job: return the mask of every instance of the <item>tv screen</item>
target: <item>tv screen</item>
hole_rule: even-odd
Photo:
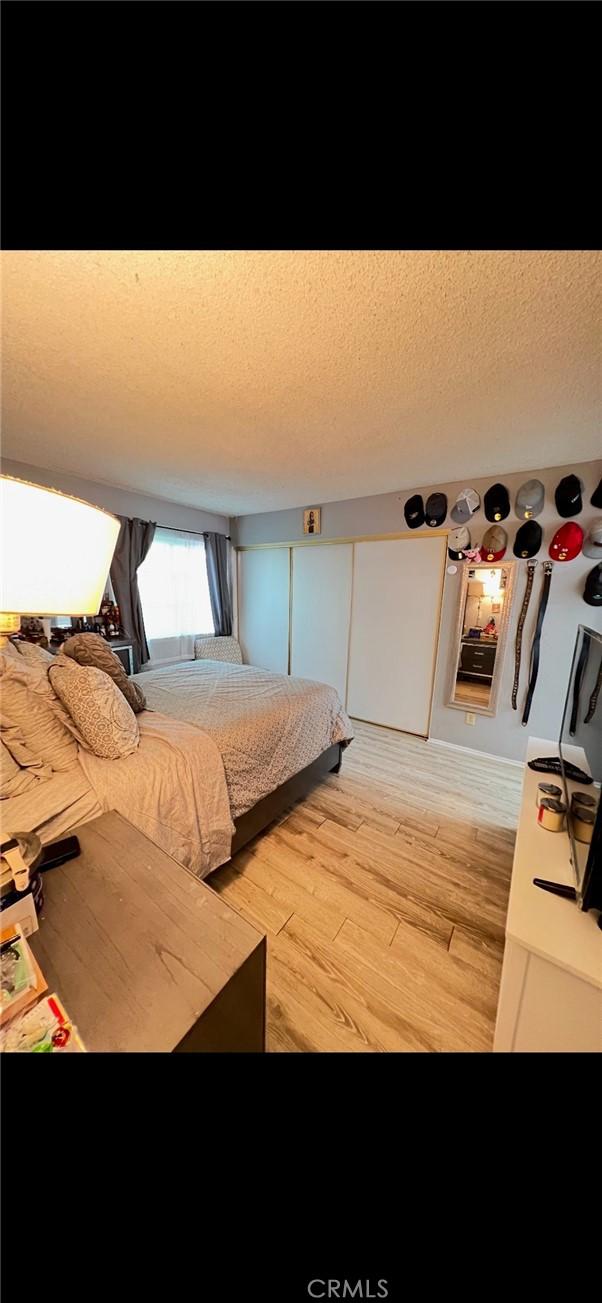
[[[597,803],[596,821],[594,825],[591,842],[581,841],[576,835],[575,820],[569,815],[568,824],[577,898],[583,908],[602,908],[602,804],[600,800],[600,789],[602,782],[602,633],[579,625],[564,710],[560,740],[560,752],[566,801],[570,812],[571,792],[578,790],[588,793]],[[593,785],[588,788],[568,780],[564,766],[569,760],[592,775]]]

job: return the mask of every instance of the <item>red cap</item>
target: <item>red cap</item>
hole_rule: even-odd
[[[558,529],[549,547],[549,555],[553,560],[563,562],[573,560],[580,554],[584,538],[584,533],[580,525],[571,520]]]
[[[493,525],[485,532],[480,549],[480,556],[482,561],[487,562],[499,561],[504,557],[507,546],[507,535],[505,530],[499,525]]]

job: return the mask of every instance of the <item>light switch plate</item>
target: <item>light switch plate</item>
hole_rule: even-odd
[[[476,714],[467,712],[465,715],[465,721],[467,725],[476,725]]]

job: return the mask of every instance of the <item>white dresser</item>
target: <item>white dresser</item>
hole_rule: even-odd
[[[551,833],[536,824],[537,783],[547,781],[562,785],[561,779],[530,770],[526,764],[506,926],[506,940],[494,1042],[494,1052],[602,1052],[602,931],[597,925],[598,911],[583,912],[575,902],[553,895],[533,885],[534,876],[574,885],[567,832]],[[558,754],[558,743],[532,737],[529,741],[526,759]],[[582,750],[568,747],[566,758],[586,769]]]

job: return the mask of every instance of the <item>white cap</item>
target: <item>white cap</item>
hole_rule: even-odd
[[[593,522],[588,531],[582,546],[582,550],[583,554],[597,561],[602,561],[602,518],[598,518]]]

